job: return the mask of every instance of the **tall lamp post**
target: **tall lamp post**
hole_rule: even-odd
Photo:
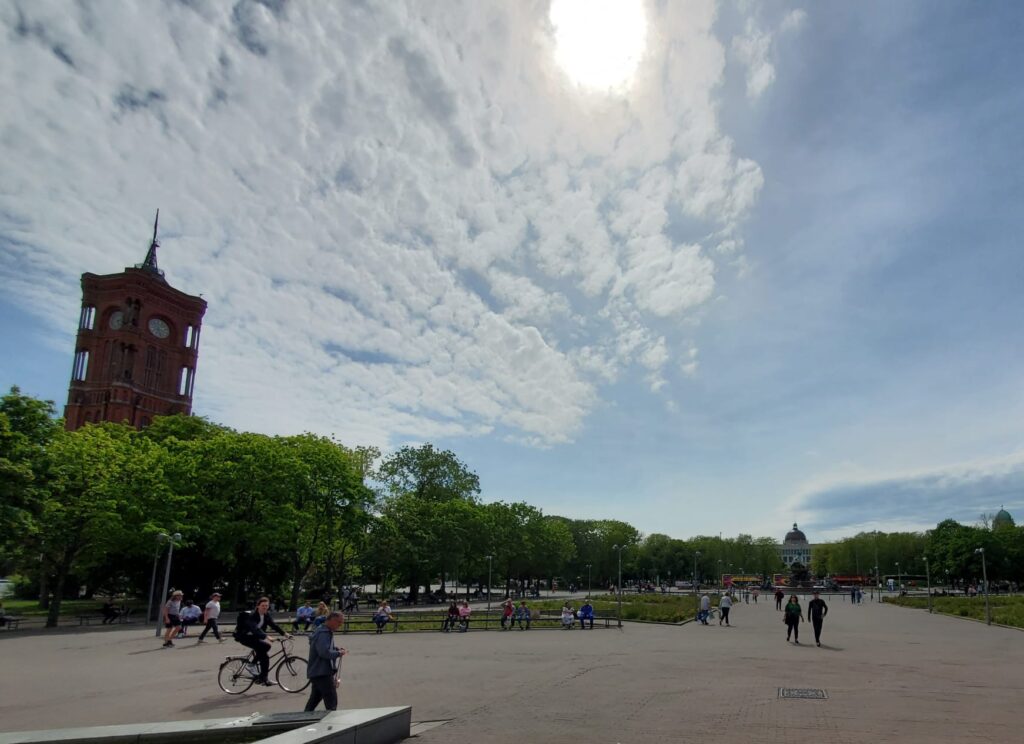
[[[881,602],[881,587],[879,569],[878,565],[875,565],[874,569],[875,575],[875,590],[876,588],[875,598],[877,602]]]
[[[697,586],[697,563],[701,553],[698,549],[694,554],[693,586],[693,590],[695,597],[698,593]]]
[[[147,623],[154,619],[152,613],[154,601],[155,583],[159,556],[162,550],[162,543],[168,539],[168,534],[161,532],[156,536],[157,546],[154,555],[154,559],[149,592],[149,600],[146,618]]]
[[[612,547],[618,554],[618,584],[617,582],[618,598],[617,627],[621,629],[622,625],[621,621],[622,599],[622,590],[621,553],[624,546],[616,545]]]
[[[986,621],[988,625],[991,625],[991,614],[989,600],[989,589],[987,579],[987,572],[985,554],[985,549],[982,547],[975,550],[975,554],[980,554],[982,558],[983,578],[986,615]]]
[[[166,564],[161,604],[166,600],[169,588],[169,582],[174,546],[181,541],[182,537],[181,533],[175,533],[168,538],[169,545],[168,556]],[[161,636],[161,626],[159,620],[159,609],[158,612],[158,619],[155,630],[155,637]]]
[[[928,609],[929,613],[932,613],[932,595],[930,585],[930,568],[927,556],[923,557],[926,569],[926,581],[928,604]]]
[[[592,569],[592,563],[588,563],[586,566],[588,573],[588,597],[590,596],[592,589],[591,577]]]
[[[487,601],[487,613],[489,617],[491,606],[491,588],[492,570],[493,554],[485,556],[488,561],[488,578]]]
[[[902,578],[900,564],[898,561],[895,564],[898,574],[897,586],[897,590],[898,594],[902,594]]]

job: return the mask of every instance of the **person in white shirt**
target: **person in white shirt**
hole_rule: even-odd
[[[220,613],[220,604],[221,594],[214,591],[205,607],[204,614],[205,626],[196,643],[205,643],[205,637],[211,630],[217,640],[222,643],[223,639],[219,633],[218,620]]]
[[[700,610],[698,614],[698,619],[703,625],[708,625],[708,618],[711,607],[711,600],[709,595],[705,592],[701,598],[700,603]]]
[[[730,593],[727,592],[720,598],[719,603],[720,619],[719,624],[722,625],[724,620],[725,626],[730,626],[729,619],[729,615],[732,604],[732,599]]]

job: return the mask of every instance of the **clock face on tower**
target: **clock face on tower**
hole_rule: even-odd
[[[118,330],[122,328],[124,324],[124,315],[122,311],[118,310],[111,314],[109,321],[110,328],[114,330]]]
[[[156,338],[164,339],[168,337],[170,333],[170,329],[167,323],[163,320],[159,318],[151,318],[148,323],[148,329]]]

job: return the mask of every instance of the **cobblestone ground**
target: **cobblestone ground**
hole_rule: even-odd
[[[422,742],[601,742],[703,741],[719,736],[734,742],[826,741],[832,744],[863,742],[1020,742],[1019,709],[1024,696],[1024,633],[916,611],[865,603],[855,607],[841,600],[831,601],[821,649],[814,645],[810,625],[802,626],[801,645],[787,644],[780,614],[768,603],[735,606],[733,627],[627,625],[626,630],[485,632],[346,636],[340,640],[351,651],[344,664],[342,707],[413,705],[413,721],[450,721],[419,735]],[[272,687],[231,698],[216,688],[216,668],[223,655],[242,650],[232,642],[196,646],[192,638],[167,651],[142,629],[117,629],[52,635],[0,634],[0,730],[17,730],[241,715],[302,709],[305,700]],[[826,689],[828,700],[779,699],[779,687]],[[305,652],[305,640],[298,638],[295,649]]]

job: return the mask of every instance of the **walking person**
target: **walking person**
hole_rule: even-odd
[[[803,618],[802,609],[796,596],[792,594],[784,610],[784,621],[787,626],[787,643],[790,639],[791,634],[795,643],[799,645],[799,624]]]
[[[775,590],[774,594],[776,605],[776,610],[781,611],[783,607],[782,603],[785,595],[781,588]]]
[[[730,626],[729,619],[729,615],[732,605],[732,598],[729,592],[726,592],[719,600],[720,619],[719,623],[720,627],[724,622],[726,626]]]
[[[223,639],[219,633],[218,622],[221,609],[220,605],[221,593],[214,592],[205,606],[203,617],[205,626],[198,639],[197,644],[204,643],[206,635],[212,630],[213,633],[218,642],[222,643]]]
[[[821,647],[820,638],[824,618],[828,612],[828,608],[826,604],[820,597],[818,592],[813,592],[813,598],[808,606],[809,613],[814,633],[816,645]]]
[[[272,646],[272,642],[268,638],[266,629],[270,629],[286,639],[291,637],[275,623],[269,613],[270,601],[267,596],[259,597],[254,612],[240,612],[236,624],[236,628],[233,636],[236,641],[254,651],[259,669],[257,685],[274,686],[268,681],[269,667],[269,650]]]
[[[752,593],[753,595],[754,603],[757,604],[759,595],[759,589],[755,588]]]
[[[346,649],[334,646],[333,634],[343,624],[344,616],[341,611],[331,611],[322,625],[315,628],[309,637],[309,653],[306,673],[312,688],[304,711],[313,711],[322,700],[327,711],[337,710],[337,690],[340,685],[338,674],[342,657],[347,653]]]
[[[164,605],[163,614],[163,618],[166,631],[164,635],[164,640],[163,647],[166,648],[175,646],[172,639],[181,631],[182,623],[180,616],[183,592],[179,590],[175,590]]]
[[[698,619],[703,625],[708,625],[708,618],[711,608],[711,600],[709,594],[705,591],[700,600],[700,609],[698,615]]]

